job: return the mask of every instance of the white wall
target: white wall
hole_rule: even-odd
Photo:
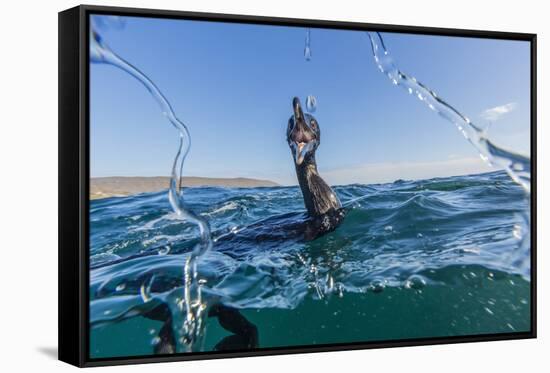
[[[1,68],[0,174],[1,179],[0,210],[1,224],[0,253],[0,369],[5,372],[24,370],[32,371],[67,370],[71,367],[53,359],[57,343],[57,12],[78,4],[74,1],[3,1],[0,26]],[[548,188],[549,152],[542,141],[549,141],[548,114],[545,104],[549,102],[549,72],[544,68],[550,66],[550,25],[543,1],[471,1],[467,0],[453,1],[388,1],[306,1],[200,0],[114,1],[104,0],[96,4],[244,14],[445,27],[527,32],[538,33],[539,59],[538,95],[539,223],[538,245],[539,249],[539,338],[535,340],[452,345],[239,359],[109,368],[118,371],[177,371],[198,369],[202,372],[239,371],[343,371],[390,372],[394,371],[453,372],[527,372],[548,369],[549,333],[548,287],[550,267],[546,250],[549,246],[547,228],[550,221],[547,199],[543,191]]]

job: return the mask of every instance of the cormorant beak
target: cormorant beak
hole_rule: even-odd
[[[301,106],[300,101],[298,97],[294,97],[293,100],[293,108],[295,120],[296,125],[297,124],[304,120],[304,115]]]
[[[303,162],[306,156],[314,147],[314,141],[297,141],[293,140],[291,144],[296,165],[301,165]],[[298,97],[294,97],[292,102],[293,106],[295,128],[293,128],[293,131],[297,131],[299,133],[306,133],[310,131],[305,122],[305,117],[301,107],[300,101]]]

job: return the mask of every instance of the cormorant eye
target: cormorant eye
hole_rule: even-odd
[[[311,120],[310,123],[310,127],[311,125],[312,129],[317,129],[317,124],[315,120]]]

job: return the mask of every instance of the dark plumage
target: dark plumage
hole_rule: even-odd
[[[308,228],[310,232],[306,238],[313,239],[324,233],[335,229],[343,219],[344,212],[337,196],[330,186],[322,179],[318,172],[315,157],[315,153],[320,143],[320,128],[318,122],[312,115],[303,113],[299,99],[295,97],[292,102],[293,113],[288,122],[287,135],[287,141],[294,159],[297,177],[303,196],[305,206],[309,216],[314,221]]]

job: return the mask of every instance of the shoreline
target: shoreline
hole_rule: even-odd
[[[169,188],[170,181],[170,177],[163,176],[159,177],[116,177],[106,177],[90,178],[90,190],[89,199],[93,200],[114,197],[123,197],[136,194],[161,191]],[[224,178],[192,177],[181,177],[182,186],[187,187],[229,187],[238,188],[271,187],[280,186],[279,184],[269,180],[237,177],[235,178]]]

